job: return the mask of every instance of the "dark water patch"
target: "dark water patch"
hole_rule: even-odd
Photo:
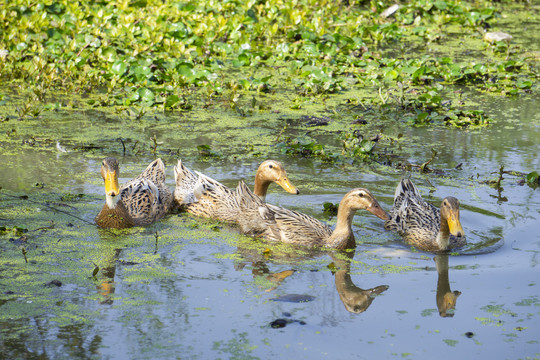
[[[50,287],[60,287],[62,286],[62,282],[58,280],[54,279],[56,280],[51,280],[51,281],[45,284],[45,286]]]
[[[311,295],[303,294],[285,294],[287,295],[283,295],[270,299],[273,301],[285,302],[298,303],[302,303],[314,301],[316,297]]]
[[[297,323],[301,325],[306,325],[306,322],[305,322],[301,320],[288,319],[282,318],[280,318],[275,320],[270,323],[270,326],[275,329],[283,328],[290,324]]]

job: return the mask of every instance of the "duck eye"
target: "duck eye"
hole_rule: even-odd
[[[363,192],[359,192],[358,195],[360,197],[364,197],[364,193]]]
[[[273,167],[272,163],[271,165],[270,163],[269,168],[272,169]]]

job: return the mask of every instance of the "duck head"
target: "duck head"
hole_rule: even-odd
[[[281,162],[273,160],[265,160],[258,168],[255,178],[255,186],[254,193],[258,196],[264,199],[269,185],[273,182],[280,186],[289,193],[294,194],[299,194],[299,190],[291,183]]]
[[[117,160],[113,157],[109,157],[103,160],[101,168],[101,175],[104,181],[105,185],[105,189],[107,206],[111,209],[115,208],[120,196],[119,185],[118,181],[119,171],[119,164]]]

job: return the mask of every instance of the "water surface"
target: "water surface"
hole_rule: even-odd
[[[19,145],[4,139],[0,156],[0,225],[6,228],[0,234],[0,352],[7,358],[262,358],[436,358],[475,357],[508,359],[540,357],[540,312],[539,255],[540,191],[519,183],[521,177],[505,174],[500,190],[483,183],[497,178],[499,167],[525,173],[540,169],[539,145],[540,127],[538,99],[496,99],[489,106],[496,121],[488,129],[470,131],[439,127],[411,128],[395,120],[362,127],[367,135],[382,129],[388,135],[404,134],[401,141],[385,150],[399,154],[395,161],[421,164],[431,157],[431,147],[440,154],[431,165],[437,174],[405,173],[395,167],[364,163],[328,164],[315,159],[287,156],[271,149],[272,156],[284,162],[290,178],[302,192],[294,197],[273,186],[267,201],[307,213],[332,224],[335,220],[322,213],[323,202],[337,203],[351,187],[368,187],[386,210],[391,207],[394,190],[401,176],[410,176],[428,200],[437,205],[448,194],[460,199],[462,224],[471,245],[460,254],[440,255],[418,252],[384,229],[381,220],[366,212],[358,212],[353,223],[358,247],[346,255],[268,244],[238,235],[234,227],[173,213],[155,225],[120,232],[100,230],[91,223],[105,201],[99,169],[103,156],[114,155],[121,161],[121,183],[134,177],[157,155],[165,160],[169,186],[173,187],[172,165],[181,157],[191,169],[197,169],[233,188],[241,178],[251,183],[260,159],[239,145],[267,146],[279,133],[275,126],[264,127],[264,118],[235,118],[232,114],[206,113],[190,120],[177,114],[162,115],[159,121],[138,124],[92,112],[68,112],[27,122],[12,121],[1,129],[16,128]],[[209,159],[198,157],[196,145],[209,144],[223,156]],[[156,133],[162,143],[154,155],[140,145]],[[35,144],[24,143],[36,131]],[[125,136],[125,125],[132,126],[132,135]],[[304,126],[291,127],[291,131],[306,132]],[[69,152],[56,150],[56,141]],[[323,127],[318,130],[322,137],[329,136]],[[128,144],[125,154],[119,136]],[[15,233],[14,226],[28,231]],[[73,124],[81,129],[73,134]],[[50,284],[57,279],[63,285]]]

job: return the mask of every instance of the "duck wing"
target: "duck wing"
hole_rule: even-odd
[[[168,213],[172,203],[172,195],[165,183],[165,167],[160,157],[148,165],[144,171],[133,179],[120,187],[120,196],[127,210],[137,225],[148,225],[160,219]]]
[[[318,245],[324,245],[324,241],[331,236],[332,232],[331,228],[327,225],[318,220],[313,217],[300,212],[272,205],[267,205],[269,209],[273,212],[277,229],[279,229],[280,241],[288,243],[294,243],[313,246]]]
[[[405,240],[413,243],[434,241],[439,231],[440,223],[440,209],[426,202],[421,196],[416,186],[408,179],[402,179],[398,185],[395,193],[394,204],[389,213],[390,219],[385,222],[385,228],[389,230],[397,231],[400,235],[404,236]]]
[[[186,211],[197,216],[206,217],[229,222],[235,222],[240,207],[236,200],[234,191],[217,181],[199,172],[195,171],[197,178],[196,182],[192,186],[187,198],[190,202],[184,202],[183,206]]]
[[[133,180],[121,187],[120,192],[121,199],[130,215],[136,224],[142,226],[148,225],[160,218],[162,212],[164,216],[164,201],[160,195],[160,191],[154,183],[145,179],[137,181]]]

